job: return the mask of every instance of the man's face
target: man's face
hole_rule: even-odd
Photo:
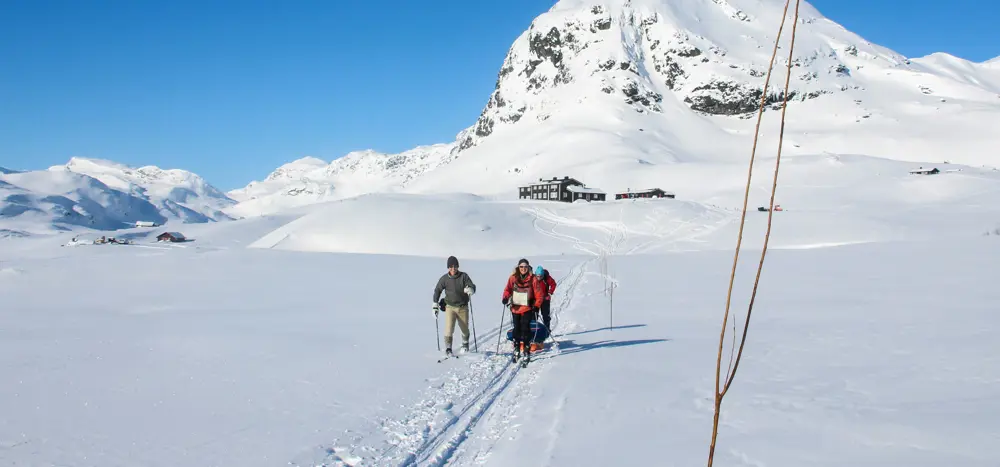
[[[449,274],[451,275],[455,275],[458,271],[458,267],[456,266],[449,266],[448,269]]]

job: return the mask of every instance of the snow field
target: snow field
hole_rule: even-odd
[[[429,296],[437,277],[444,271],[444,259],[357,255],[331,255],[237,249],[151,248],[121,246],[64,248],[62,258],[26,258],[15,262],[20,274],[0,276],[0,288],[7,304],[0,314],[4,336],[0,361],[6,383],[0,389],[5,417],[0,423],[0,463],[29,461],[44,465],[272,465],[339,436],[346,427],[360,427],[418,392],[424,379],[435,377],[444,364],[438,364]],[[474,309],[480,348],[490,348],[489,337],[497,325],[500,291],[511,264],[462,261],[481,287],[483,304]]]
[[[2,461],[84,465],[197,465],[229,462],[244,465],[519,465],[690,464],[703,462],[710,429],[714,360],[734,237],[735,212],[682,200],[563,204],[492,201],[476,197],[373,195],[309,208],[303,215],[198,225],[187,244],[153,244],[139,231],[136,245],[61,247],[50,238],[11,239],[0,290],[8,304],[0,313],[6,336],[0,345],[5,420],[0,423]],[[868,213],[843,209],[822,238],[801,234],[820,217],[794,218],[795,210],[780,212],[768,256],[746,354],[724,410],[718,459],[728,464],[804,465],[889,464],[990,465],[998,459],[974,448],[997,434],[987,426],[1000,409],[989,397],[1000,381],[991,371],[994,289],[995,237],[966,229],[974,218],[996,223],[978,185],[958,192],[944,176],[911,179],[913,183],[940,183],[940,209],[898,210],[889,220],[912,222],[926,237],[867,239],[867,244],[833,247],[863,232]],[[499,328],[501,288],[518,257],[546,266],[560,282],[553,302],[555,343],[523,370],[491,355],[510,322]],[[448,254],[455,254],[479,287],[472,310],[480,352],[441,362],[431,332],[430,293]],[[733,311],[745,310],[764,217],[748,226]],[[287,251],[298,232],[323,232],[339,242],[340,253]],[[498,237],[478,237],[458,228],[478,220]],[[924,217],[951,211],[959,226]],[[339,240],[350,230],[369,233],[367,239]]]

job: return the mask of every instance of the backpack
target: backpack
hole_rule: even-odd
[[[511,304],[518,306],[526,306],[530,307],[532,302],[534,289],[533,288],[533,280],[529,280],[527,284],[521,285],[516,278],[512,289]]]

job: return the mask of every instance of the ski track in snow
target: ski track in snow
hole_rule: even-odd
[[[518,409],[530,399],[532,385],[552,362],[551,358],[560,353],[558,334],[548,339],[551,347],[540,354],[524,369],[509,360],[510,344],[504,338],[510,317],[505,315],[504,322],[482,334],[485,350],[481,353],[468,353],[440,363],[452,367],[436,378],[418,401],[409,406],[401,417],[381,419],[363,431],[347,430],[352,434],[348,443],[333,442],[335,447],[324,447],[318,454],[323,461],[289,465],[309,465],[318,467],[399,466],[483,465],[488,462],[493,449],[509,430],[515,428]],[[561,216],[545,208],[522,208],[534,216],[533,227],[541,234],[567,242],[591,257],[574,265],[560,280],[552,308],[554,326],[562,334],[580,331],[582,326],[571,318],[569,313],[581,300],[599,294],[610,295],[619,283],[609,272],[609,258],[622,251],[627,254],[660,246],[692,241],[717,229],[730,220],[724,216],[712,225],[698,222],[716,213],[703,213],[692,220],[680,220],[667,232],[656,231],[642,236],[653,237],[625,250],[633,236],[623,220],[604,222],[583,222]],[[565,232],[568,228],[596,231],[598,235],[588,240]],[[604,285],[582,294],[588,276],[598,276]],[[557,412],[547,443],[549,451],[556,441],[559,420]],[[501,341],[501,352],[490,350],[493,340]]]
[[[311,456],[322,461],[289,462],[290,465],[309,465],[318,467],[405,466],[481,465],[487,462],[494,446],[513,425],[518,408],[529,398],[532,384],[551,362],[547,360],[561,352],[555,334],[549,340],[551,346],[525,368],[511,362],[509,357],[510,343],[501,340],[501,353],[488,350],[481,354],[470,353],[442,361],[444,365],[457,365],[435,380],[418,402],[410,406],[401,418],[384,420],[362,432],[347,430],[353,434],[347,448],[335,439],[333,447],[326,447]],[[573,243],[575,247],[594,256],[579,263],[560,279],[552,309],[553,321],[563,333],[577,331],[579,326],[567,317],[566,311],[572,309],[578,297],[578,292],[592,266],[617,249],[629,239],[628,230],[622,222],[582,225],[544,210],[535,212],[535,227],[541,233]],[[556,227],[585,227],[596,228],[609,237],[607,243],[586,241],[571,235],[556,232]],[[500,327],[493,327],[481,336],[488,349],[494,339],[502,339],[506,332],[502,322]],[[540,220],[553,225],[549,230],[541,229]],[[466,449],[466,441],[475,438],[474,448]]]

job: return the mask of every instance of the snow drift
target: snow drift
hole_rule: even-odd
[[[551,254],[662,253],[679,251],[732,248],[742,203],[745,168],[734,166],[712,172],[696,167],[673,174],[679,185],[685,182],[702,201],[683,199],[618,200],[566,203],[491,199],[469,194],[373,194],[312,206],[303,216],[262,237],[252,247],[310,251],[439,256],[457,255],[486,259]],[[937,175],[910,175],[910,164],[863,156],[816,156],[795,158],[784,163],[777,201],[785,210],[775,214],[772,248],[799,248],[840,244],[975,236],[992,227],[1000,213],[1000,172],[954,165]],[[766,226],[766,214],[755,209],[769,203],[769,185],[773,162],[764,158],[754,174],[760,187],[752,192],[748,217],[746,246],[759,245]],[[982,217],[981,212],[991,212],[995,217]]]

